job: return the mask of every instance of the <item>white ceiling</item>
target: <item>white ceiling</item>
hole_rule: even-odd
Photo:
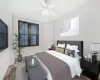
[[[56,19],[65,14],[75,9],[89,1],[91,0],[50,0],[49,3],[50,4],[57,4],[59,5],[51,10],[58,16],[51,16],[53,15],[48,16],[44,16],[42,15],[40,10],[38,11],[39,10],[34,10],[34,8],[42,8],[42,4],[43,0],[8,0],[8,4],[11,11],[13,13],[21,17],[25,17],[25,18],[38,21],[43,22],[52,21],[50,20]]]

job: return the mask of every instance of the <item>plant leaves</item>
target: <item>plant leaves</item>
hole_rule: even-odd
[[[20,39],[19,34],[18,36],[15,32],[14,34],[16,38],[14,44],[13,42],[14,48],[12,49],[17,51],[15,52],[21,53],[22,52],[21,49],[23,48],[19,42]]]

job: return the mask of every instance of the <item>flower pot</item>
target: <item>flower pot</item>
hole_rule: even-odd
[[[22,61],[22,55],[20,53],[18,56],[18,62]]]

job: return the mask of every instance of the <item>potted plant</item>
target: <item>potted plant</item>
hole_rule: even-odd
[[[18,60],[19,62],[22,61],[22,57],[21,52],[22,47],[19,41],[20,39],[19,35],[15,34],[14,33],[16,40],[15,38],[14,47],[13,49],[18,53],[19,53],[18,56]]]

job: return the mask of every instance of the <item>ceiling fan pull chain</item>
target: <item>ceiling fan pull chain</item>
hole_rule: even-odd
[[[44,0],[46,4],[47,2],[48,4],[48,0]]]

